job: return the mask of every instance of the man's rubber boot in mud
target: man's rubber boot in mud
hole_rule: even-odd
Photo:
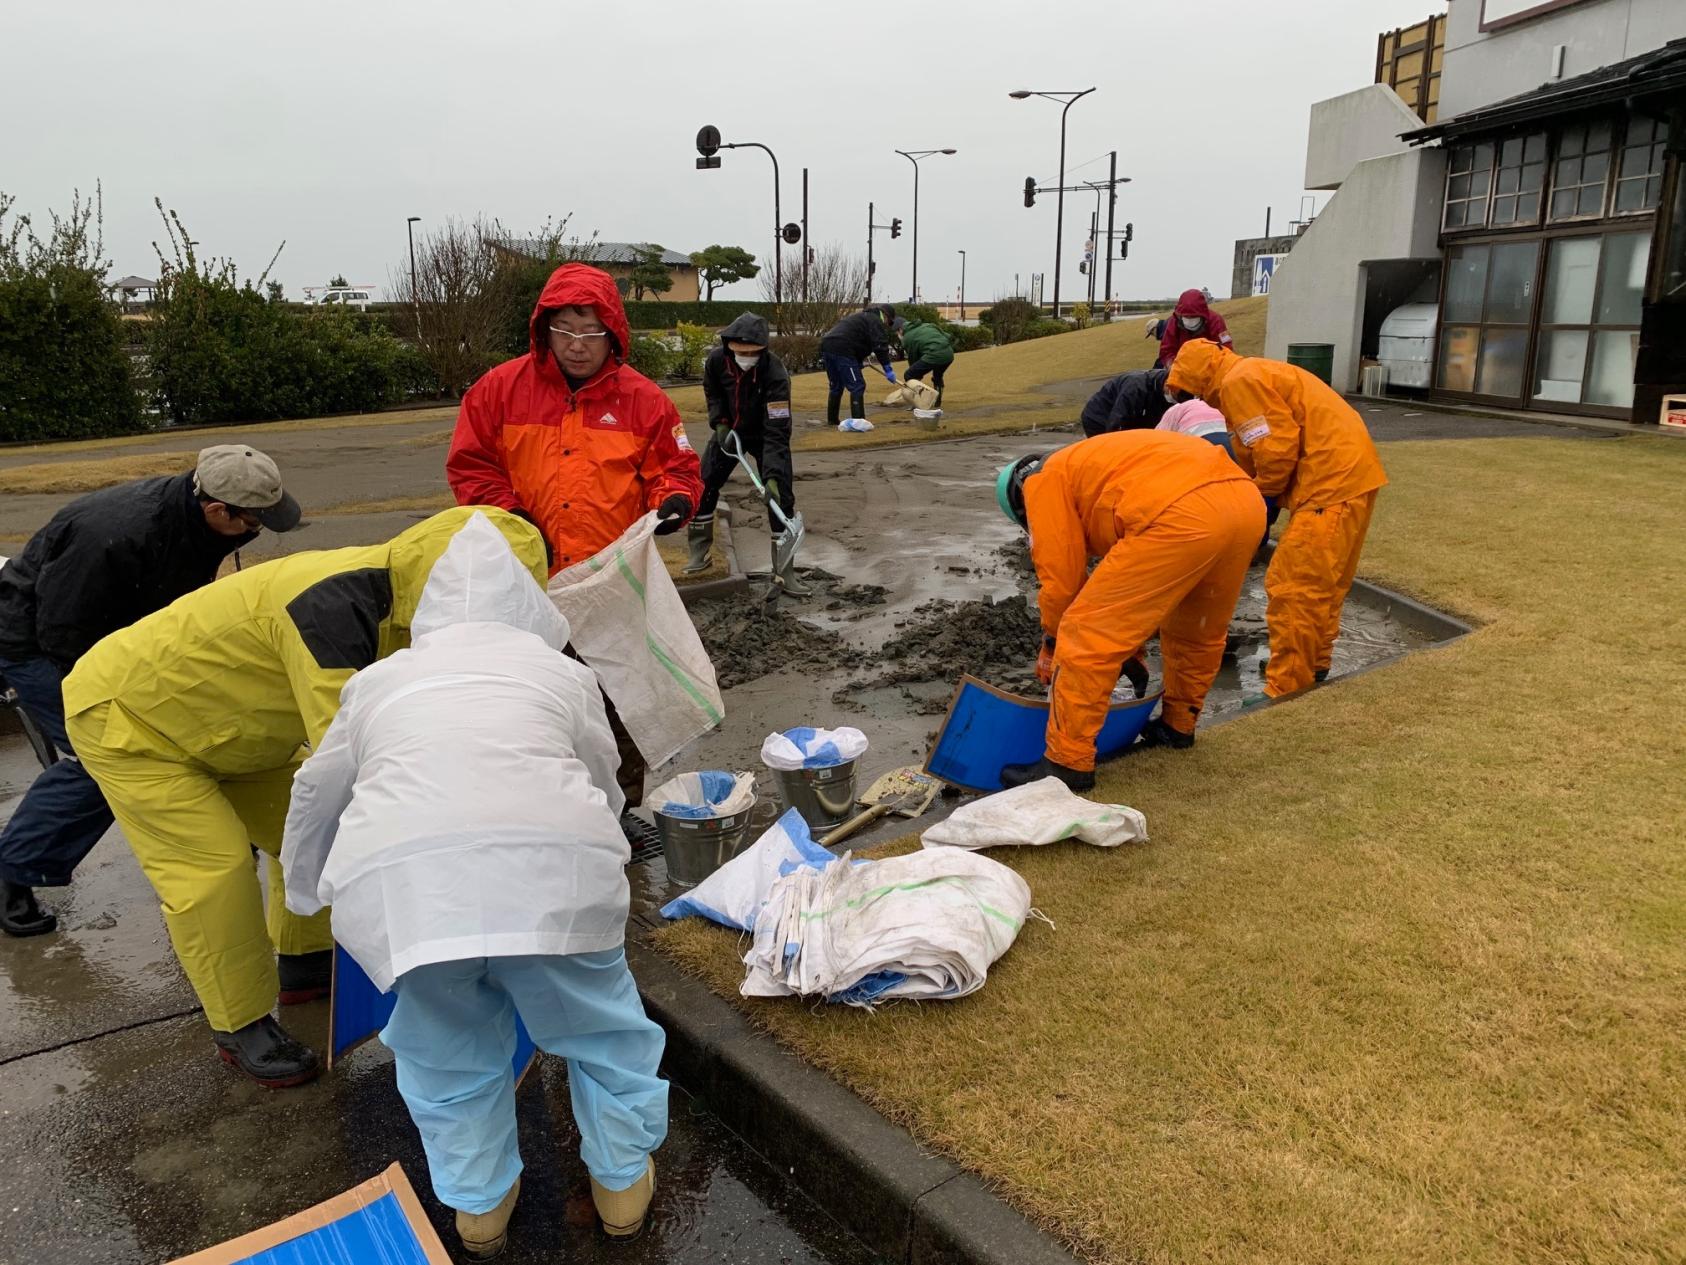
[[[655,1188],[655,1165],[652,1157],[648,1161],[645,1174],[631,1186],[622,1191],[611,1191],[602,1186],[593,1178],[590,1184],[594,1204],[606,1235],[612,1238],[624,1240],[634,1238],[642,1231]]]
[[[693,520],[687,529],[687,542],[689,550],[689,558],[682,570],[686,574],[696,574],[707,570],[710,565],[714,531],[714,525],[712,516],[706,520]]]
[[[475,1260],[487,1260],[499,1255],[507,1244],[507,1229],[520,1189],[520,1178],[514,1184],[495,1208],[485,1214],[473,1214],[458,1210],[455,1217],[456,1229],[466,1254]]]
[[[331,991],[334,950],[328,949],[302,954],[279,954],[277,960],[279,983],[279,1003],[284,1006],[300,1004],[327,997]]]
[[[1045,757],[1033,764],[1007,765],[1001,771],[1001,781],[1006,789],[1039,781],[1050,776],[1056,777],[1075,792],[1085,792],[1094,788],[1095,780],[1094,772],[1072,769],[1054,762]]]
[[[316,1079],[320,1073],[320,1063],[315,1052],[289,1035],[272,1016],[266,1015],[234,1032],[212,1032],[220,1058],[265,1088],[286,1088],[304,1084]]]

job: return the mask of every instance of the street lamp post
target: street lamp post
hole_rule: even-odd
[[[966,266],[966,250],[960,248],[957,253],[961,256],[962,270],[959,299],[959,322],[964,323],[966,316],[964,293]]]
[[[412,285],[412,301],[417,327],[418,341],[422,336],[419,303],[419,285],[413,237],[413,225],[421,220],[419,216],[409,216],[407,220],[407,234],[409,246],[410,266]]]
[[[782,244],[790,240],[782,223],[779,169],[776,155],[767,145],[756,142],[727,143],[720,140],[718,129],[706,126],[699,131],[696,144],[700,155],[696,165],[701,170],[717,168],[720,160],[715,156],[718,149],[757,148],[767,153],[772,162],[774,182],[775,230],[774,264],[775,272],[775,303],[782,303]]]
[[[914,169],[914,190],[912,224],[912,287],[910,293],[910,301],[917,302],[919,293],[917,279],[919,226],[918,210],[919,204],[919,160],[937,154],[952,155],[958,152],[952,147],[917,151],[894,151],[902,156],[908,158]]]
[[[1097,90],[1093,88],[1079,91],[1054,91],[1050,92],[1020,89],[1008,93],[1011,98],[1021,100],[1035,96],[1064,102],[1061,118],[1059,173],[1059,189],[1057,205],[1056,244],[1056,256],[1054,274],[1053,315],[1058,318],[1060,306],[1061,253],[1063,249],[1063,203],[1065,172],[1066,140],[1066,117],[1072,104],[1082,97]]]

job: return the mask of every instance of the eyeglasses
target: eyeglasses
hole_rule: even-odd
[[[571,340],[576,344],[583,343],[590,344],[599,339],[603,339],[609,336],[608,331],[601,331],[585,333],[579,333],[552,325],[548,329],[552,334],[561,335]]]

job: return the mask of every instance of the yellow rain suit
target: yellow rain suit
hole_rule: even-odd
[[[301,954],[332,947],[326,912],[305,919],[286,911],[278,857],[293,775],[305,743],[318,744],[338,709],[341,688],[355,671],[408,645],[410,622],[431,569],[454,535],[477,511],[488,515],[541,586],[548,576],[543,543],[537,528],[501,510],[461,507],[440,513],[381,545],[296,554],[228,576],[101,640],[81,659],[62,685],[68,726],[78,756],[100,786],[160,901],[172,943],[214,1030],[234,1031],[270,1012],[279,991],[274,953]],[[264,907],[250,844],[270,856],[267,932]]]
[[[1261,495],[1275,499],[1291,513],[1265,577],[1270,651],[1265,693],[1276,698],[1311,686],[1318,673],[1328,671],[1345,599],[1353,581],[1378,491],[1387,481],[1375,447],[1361,417],[1329,386],[1299,367],[1258,357],[1243,357],[1206,339],[1184,344],[1167,379],[1168,388],[1200,397],[1224,415],[1237,461],[1254,478]]]

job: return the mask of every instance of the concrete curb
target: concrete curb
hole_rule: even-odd
[[[947,1160],[924,1151],[908,1131],[888,1121],[847,1089],[757,1032],[735,1008],[655,951],[629,938],[626,950],[647,1011],[668,1033],[663,1068],[671,1079],[706,1104],[714,1115],[876,1254],[904,1265],[1073,1265],[1076,1258],[988,1191],[979,1179]]]
[[[718,579],[688,584],[675,582],[683,603],[687,606],[694,602],[735,594],[748,588],[748,578],[742,570],[735,550],[728,515],[717,515],[715,522],[715,539],[726,561],[727,575]]]
[[[1349,594],[1361,603],[1389,616],[1410,629],[1433,639],[1434,647],[1474,632],[1473,626],[1448,614],[1388,588],[1360,579],[1355,579]]]

